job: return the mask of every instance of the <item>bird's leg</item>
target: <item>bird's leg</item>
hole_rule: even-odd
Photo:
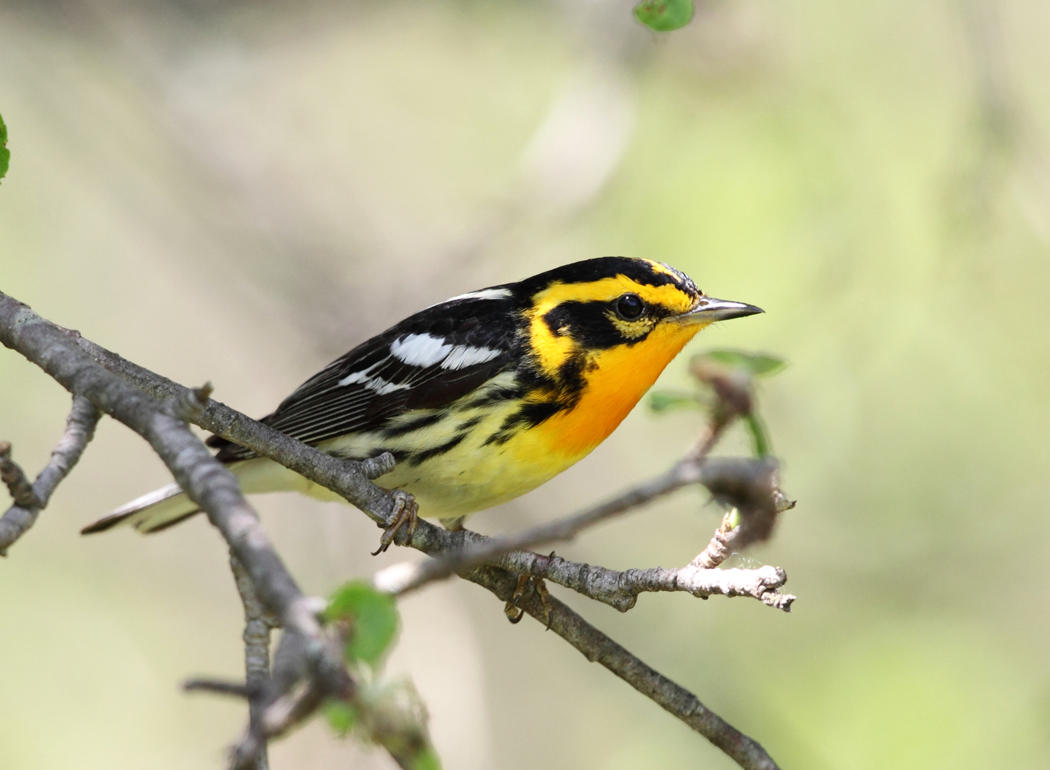
[[[518,623],[524,615],[524,610],[520,607],[520,603],[530,587],[534,590],[543,607],[546,618],[546,627],[549,631],[553,619],[550,593],[542,577],[535,575],[518,575],[517,583],[510,599],[505,605],[504,612],[509,621],[514,624]],[[548,562],[554,555],[553,550],[547,558]]]
[[[392,513],[389,525],[385,528],[380,540],[380,547],[372,553],[373,556],[386,551],[394,540],[401,528],[407,525],[407,534],[410,539],[414,533],[418,524],[418,504],[410,493],[400,490],[392,490],[394,501]]]

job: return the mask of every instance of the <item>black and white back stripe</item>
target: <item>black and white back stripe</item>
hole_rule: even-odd
[[[314,377],[303,384],[262,421],[299,440],[315,445],[348,433],[378,431],[394,436],[408,432],[405,421],[388,422],[410,410],[440,410],[514,365],[521,342],[515,314],[511,310],[514,292],[508,287],[493,287],[458,296],[419,312],[334,361]],[[220,448],[219,460],[230,461],[253,457],[251,451],[213,436],[209,444]],[[430,414],[424,411],[415,430],[432,423]]]

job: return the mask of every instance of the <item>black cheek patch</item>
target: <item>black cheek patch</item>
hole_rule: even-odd
[[[568,327],[574,340],[584,349],[607,349],[623,344],[632,345],[646,338],[652,327],[646,329],[636,337],[629,337],[620,330],[611,316],[611,309],[608,302],[591,301],[593,302],[565,302],[548,312],[543,318],[555,336],[562,336],[564,327]]]

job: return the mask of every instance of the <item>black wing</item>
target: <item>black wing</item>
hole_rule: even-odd
[[[346,353],[303,384],[261,421],[299,440],[313,445],[350,433],[382,430],[391,418],[416,409],[439,409],[447,406],[506,369],[513,367],[520,343],[519,327],[509,288],[495,287],[427,308]],[[230,462],[255,456],[252,451],[213,435],[207,444],[219,448],[218,460]]]

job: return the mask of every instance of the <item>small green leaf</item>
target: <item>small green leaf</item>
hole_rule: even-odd
[[[633,9],[635,17],[642,23],[656,31],[670,31],[682,28],[690,22],[694,13],[694,0],[642,0]]]
[[[785,367],[785,360],[765,354],[726,349],[709,351],[697,357],[701,360],[705,359],[730,368],[746,370],[750,375],[757,376],[771,374]]]
[[[328,621],[346,621],[350,626],[344,654],[348,661],[362,661],[374,665],[393,641],[398,627],[398,614],[393,597],[377,591],[365,582],[356,581],[345,584],[335,592],[326,611]]]
[[[7,147],[7,130],[3,120],[2,115],[0,115],[0,180],[6,175],[9,167],[10,153]]]
[[[358,720],[357,711],[346,701],[331,699],[324,704],[324,715],[330,726],[339,736],[346,736],[351,732]]]
[[[752,448],[756,457],[764,457],[772,455],[771,443],[766,429],[764,424],[758,415],[753,411],[743,417],[744,421],[752,440]]]
[[[740,526],[743,521],[738,508],[734,507],[728,511],[726,515],[728,519],[729,526],[734,529]]]
[[[414,757],[411,766],[412,770],[441,770],[441,764],[439,758],[432,748],[426,747],[421,753]]]
[[[655,412],[659,413],[675,409],[686,407],[698,408],[699,404],[697,400],[693,395],[685,393],[669,391],[656,391],[649,394],[649,407]]]

